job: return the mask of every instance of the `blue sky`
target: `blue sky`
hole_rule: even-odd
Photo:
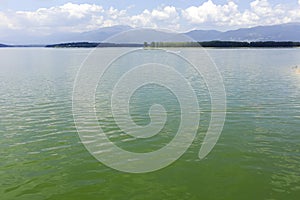
[[[129,25],[133,27],[142,27],[165,28],[180,31],[185,31],[193,29],[208,29],[225,30],[262,25],[269,25],[294,22],[300,22],[300,0],[291,0],[287,1],[281,0],[151,0],[147,1],[137,0],[57,0],[0,0],[0,36],[18,31],[34,34],[51,34],[54,30],[58,32],[80,32],[92,30],[102,27],[117,25]]]
[[[66,4],[66,3],[70,2],[78,4],[86,3],[91,4],[96,4],[101,5],[108,8],[112,6],[118,9],[123,9],[130,6],[135,5],[135,11],[141,11],[144,9],[152,9],[162,5],[172,5],[178,7],[182,7],[182,8],[203,3],[206,0],[198,0],[200,1],[191,0],[147,0],[108,0],[53,0],[0,0],[1,4],[1,10],[5,9],[20,10],[33,10],[37,9],[41,7],[49,7]],[[215,0],[214,2],[219,4],[228,2],[225,0]],[[249,0],[244,0],[243,3],[240,3],[241,5],[248,6]]]
[[[0,0],[1,4],[0,9],[3,10],[9,9],[12,10],[35,10],[42,7],[51,7],[65,4],[69,2],[80,4],[84,3],[101,5],[104,7],[108,8],[112,6],[118,9],[123,9],[134,5],[134,9],[130,10],[134,13],[141,11],[145,9],[153,9],[159,6],[164,5],[172,5],[176,7],[185,8],[192,6],[196,6],[202,4],[207,0],[143,0],[84,0]],[[236,0],[241,10],[248,8],[252,0]],[[293,6],[297,5],[297,1],[293,1],[289,0],[288,2],[283,0],[270,0],[269,2],[274,5],[282,3],[289,4]],[[213,2],[217,4],[226,4],[227,0],[214,0]]]

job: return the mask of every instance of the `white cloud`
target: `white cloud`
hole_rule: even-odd
[[[152,11],[146,10],[148,9],[145,10],[140,14],[129,17],[129,22],[128,20],[129,25],[133,26],[134,27],[139,27],[166,28],[172,28],[178,29],[179,25],[178,21],[179,19],[179,15],[176,8],[172,6],[166,6],[163,8],[153,9]]]
[[[167,20],[177,18],[178,16],[177,12],[175,7],[171,6],[167,6],[165,7],[161,10],[153,10],[151,14],[154,19],[161,20]]]
[[[300,7],[292,8],[287,7],[287,5],[278,4],[276,5],[271,5],[268,0],[255,0],[250,3],[250,9],[247,9],[242,12],[239,9],[237,4],[233,0],[229,0],[225,5],[219,5],[215,4],[212,0],[208,0],[201,5],[197,7],[193,6],[189,7],[182,11],[182,15],[184,19],[191,23],[195,25],[199,25],[209,23],[214,26],[224,27],[228,28],[233,27],[244,27],[258,25],[268,25],[275,24],[286,23],[294,21],[299,20],[300,16]],[[300,0],[297,1],[300,3]]]
[[[216,22],[229,21],[230,21],[230,19],[235,17],[238,12],[238,6],[233,1],[229,1],[227,4],[223,5],[218,5],[214,4],[211,0],[209,0],[198,7],[192,6],[182,11],[182,13],[183,17],[192,23]]]
[[[99,5],[93,4],[81,4],[69,3],[59,6],[47,8],[41,8],[34,11],[4,11],[0,12],[0,29],[2,33],[6,30],[17,30],[31,32],[38,34],[50,34],[54,32],[62,32],[66,31],[73,32],[79,32],[97,29],[101,27],[117,25],[129,25],[135,27],[169,28],[174,30],[185,30],[193,28],[200,28],[204,25],[208,25],[213,28],[220,29],[227,29],[260,25],[266,25],[300,21],[300,0],[297,1],[299,5],[292,8],[285,4],[279,4],[273,5],[267,0],[253,0],[249,5],[248,9],[241,11],[236,0],[229,0],[224,4],[217,4],[212,0],[208,0],[197,6],[192,6],[185,8],[177,8],[173,6],[163,6],[150,10],[146,9],[134,15],[129,15],[126,9],[122,10],[111,7],[106,9]]]
[[[155,27],[155,25],[151,20],[151,13],[148,9],[144,10],[141,14],[135,15],[131,17],[130,18],[130,24],[135,27]]]
[[[250,6],[253,12],[259,15],[271,15],[272,13],[272,9],[268,1],[269,0],[256,0],[252,2],[251,1]]]
[[[18,11],[13,14],[9,15],[10,22],[18,29],[30,29],[34,31],[38,31],[42,32],[43,29],[44,33],[47,29],[47,32],[60,31],[78,31],[83,30],[87,28],[91,22],[96,23],[101,22],[101,15],[104,11],[104,10],[101,6],[88,4],[78,4],[68,3],[61,6],[48,8],[41,8],[35,11]],[[94,16],[100,16],[100,17],[96,17]]]
[[[126,10],[120,10],[119,12],[119,10],[112,7],[110,7],[108,11],[107,10],[107,14],[111,17],[109,18],[115,19],[119,19],[117,18],[124,17],[126,14]]]
[[[14,28],[12,24],[11,24],[9,19],[8,19],[7,15],[3,14],[5,13],[0,12],[0,28],[8,28],[12,29]]]
[[[291,22],[292,20],[291,16],[290,11],[295,11],[299,13],[300,15],[300,8],[297,7],[293,9],[291,9],[281,4],[278,4],[273,6],[267,1],[269,0],[255,0],[250,4],[251,6],[251,11],[259,17],[259,20],[255,21],[258,25],[267,25],[285,23]]]
[[[167,6],[149,11],[147,9],[139,14],[131,16],[127,14],[127,10],[119,10],[113,7],[105,10],[102,6],[91,4],[80,4],[68,3],[61,6],[47,8],[43,8],[33,11],[17,11],[14,13],[0,13],[0,20],[1,18],[0,26],[11,29],[28,30],[41,34],[45,33],[50,34],[53,32],[68,31],[75,32],[86,31],[108,26],[119,25],[130,25],[134,27],[151,27],[156,28],[163,25],[166,28],[175,27],[179,28],[177,21],[179,18],[176,8],[172,6]]]

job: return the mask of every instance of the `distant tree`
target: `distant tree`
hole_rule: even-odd
[[[146,42],[144,42],[144,47],[148,47],[148,43]]]

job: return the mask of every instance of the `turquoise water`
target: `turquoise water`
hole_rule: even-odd
[[[22,48],[18,49],[0,49],[0,186],[0,199],[152,199],[300,199],[300,75],[295,73],[292,67],[300,64],[300,49],[211,49],[207,51],[218,67],[223,77],[227,96],[227,115],[224,128],[220,138],[213,150],[205,159],[199,161],[198,152],[210,119],[208,90],[199,78],[200,88],[197,94],[202,107],[200,126],[197,137],[186,153],[178,160],[169,166],[158,171],[144,174],[131,174],[117,171],[102,164],[89,154],[80,140],[74,124],[72,112],[72,90],[76,74],[82,62],[89,53],[90,49],[65,49]],[[173,131],[178,127],[178,103],[169,91],[155,85],[151,85],[133,95],[131,107],[134,121],[141,125],[149,124],[149,117],[144,114],[152,103],[158,101],[168,109],[168,122],[162,131],[158,136],[146,141],[128,140],[127,136],[122,134],[109,116],[100,122],[112,141],[122,148],[137,152],[148,152],[160,148],[171,140]],[[101,106],[101,91],[97,91],[98,106]],[[187,53],[197,54],[198,49],[186,49]],[[103,48],[103,56],[109,50]]]

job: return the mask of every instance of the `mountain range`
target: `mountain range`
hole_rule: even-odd
[[[197,41],[210,41],[214,40],[231,41],[291,41],[300,42],[300,23],[287,23],[289,24],[284,24],[268,26],[258,26],[250,28],[243,28],[235,30],[230,30],[225,32],[214,30],[194,30],[184,33],[186,35]],[[57,33],[50,35],[46,35],[34,36],[23,33],[15,32],[0,38],[0,43],[17,45],[40,44],[50,44],[68,42],[100,42],[106,40],[116,34],[126,31],[132,30],[133,28],[129,26],[114,26],[110,27],[100,28],[99,29],[92,31],[77,33]],[[138,32],[130,39],[136,42],[152,42],[149,36],[154,34],[163,41],[167,38],[177,36],[173,33],[166,33],[154,30],[148,30],[148,32]],[[126,43],[131,41],[122,41]]]
[[[185,33],[189,36],[198,41],[222,40],[231,41],[296,41],[296,42],[300,41],[300,23],[287,23],[289,24],[284,24],[269,26],[258,26],[250,28],[245,28],[223,32],[212,30],[196,30]]]

